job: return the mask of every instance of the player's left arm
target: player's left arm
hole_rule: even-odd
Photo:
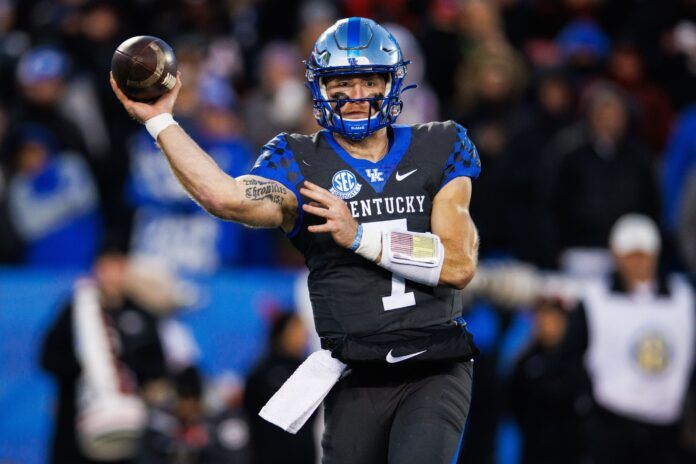
[[[433,200],[433,205],[431,213],[431,232],[438,236],[444,249],[444,259],[439,278],[439,284],[446,285],[460,289],[464,288],[473,278],[477,266],[478,246],[479,240],[477,231],[469,212],[469,207],[472,190],[472,182],[469,177],[461,176],[450,181],[437,193]]]

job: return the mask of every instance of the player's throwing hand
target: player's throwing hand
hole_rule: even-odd
[[[165,113],[172,113],[175,102],[182,85],[181,78],[181,73],[177,71],[177,81],[172,90],[164,94],[153,103],[143,103],[134,101],[128,98],[121,90],[114,79],[112,73],[110,73],[110,83],[113,90],[117,97],[131,117],[137,121],[143,123],[155,116]]]
[[[301,194],[313,200],[312,204],[303,204],[303,210],[308,213],[324,218],[328,221],[324,224],[307,226],[309,231],[315,233],[331,233],[332,237],[337,244],[346,248],[350,248],[354,241],[357,233],[358,225],[357,221],[353,218],[345,202],[341,199],[333,195],[327,190],[319,186],[308,181],[304,181],[304,187],[299,190]]]

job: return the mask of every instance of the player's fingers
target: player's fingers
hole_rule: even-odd
[[[333,216],[330,209],[319,207],[313,206],[309,204],[303,204],[303,210],[311,214],[324,218],[328,218]]]
[[[113,75],[110,71],[110,82],[112,89],[119,100],[120,101],[124,104],[126,103],[128,99],[118,86],[114,78],[113,79]]]
[[[173,112],[173,106],[177,98],[182,85],[179,76],[181,75],[177,73],[177,81],[172,89],[168,91],[158,98],[156,102],[152,105],[162,108],[168,112]]]
[[[182,76],[181,71],[177,71],[177,82],[176,86],[180,87],[179,88],[183,86]]]
[[[334,231],[334,228],[332,224],[326,223],[327,224],[314,225],[308,226],[308,231],[314,233],[329,233]]]
[[[172,90],[172,92],[174,96],[178,96],[178,94],[182,86],[181,73],[180,71],[177,71],[177,76],[176,83]]]
[[[330,192],[322,187],[307,180],[305,180],[304,183],[305,188],[311,189],[311,190],[319,192],[324,192],[330,195],[331,195]]]
[[[319,192],[302,187],[300,189],[300,193],[305,196],[327,207],[332,203],[326,199],[327,198]]]
[[[312,197],[313,199],[320,198],[324,201],[321,201],[326,204],[330,204],[335,203],[338,198],[333,195],[327,190],[319,186],[308,181],[305,181],[304,184],[306,189],[315,193],[316,197]]]

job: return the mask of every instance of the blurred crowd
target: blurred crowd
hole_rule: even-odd
[[[688,231],[696,210],[688,180],[694,168],[696,43],[696,7],[692,1],[588,0],[402,0],[376,1],[184,0],[173,2],[153,0],[92,0],[0,1],[0,130],[2,171],[0,220],[6,232],[0,241],[0,262],[48,266],[87,266],[100,247],[114,244],[137,254],[160,257],[185,272],[210,272],[224,265],[298,264],[297,256],[279,244],[276,234],[253,233],[206,217],[185,195],[141,127],[129,119],[109,89],[108,74],[112,52],[127,37],[143,33],[162,37],[174,46],[185,85],[176,107],[177,119],[229,174],[237,175],[249,170],[260,147],[280,131],[310,133],[318,129],[311,114],[311,101],[303,86],[303,62],[318,34],[338,18],[353,15],[371,17],[385,24],[400,42],[411,64],[408,79],[421,87],[406,94],[401,124],[453,119],[467,127],[486,167],[473,199],[472,211],[482,237],[482,256],[508,255],[549,269],[592,259],[574,252],[603,246],[611,223],[626,212],[642,212],[659,221],[667,235],[670,265],[681,267],[696,260]],[[83,238],[69,248],[60,246],[77,236]]]
[[[230,175],[248,172],[260,147],[279,132],[311,133],[319,129],[312,115],[310,93],[303,88],[303,62],[318,35],[341,16],[369,16],[387,27],[401,44],[409,64],[407,80],[420,86],[404,94],[404,110],[398,122],[406,124],[453,119],[466,127],[479,152],[484,170],[474,186],[471,213],[481,235],[481,263],[526,262],[524,270],[497,267],[494,280],[511,284],[488,301],[472,300],[467,318],[483,351],[477,369],[472,415],[464,452],[466,462],[492,462],[497,427],[506,413],[513,414],[524,431],[526,462],[584,462],[588,454],[582,423],[611,424],[610,430],[625,430],[614,442],[666,444],[686,435],[678,419],[657,424],[640,414],[589,413],[593,399],[584,380],[566,373],[556,356],[567,338],[566,326],[585,327],[585,337],[566,360],[593,349],[586,342],[593,314],[580,294],[581,312],[555,287],[540,299],[516,294],[504,301],[511,288],[529,287],[538,268],[578,279],[605,275],[618,264],[609,246],[611,228],[629,212],[658,225],[661,246],[636,249],[657,259],[647,281],[656,282],[672,272],[696,275],[696,0],[297,0],[0,0],[0,263],[57,268],[89,268],[97,257],[115,250],[135,258],[156,258],[180,275],[205,275],[227,266],[300,266],[302,260],[272,231],[253,231],[209,217],[186,196],[146,131],[127,117],[107,83],[112,53],[123,40],[134,35],[155,35],[173,45],[184,84],[175,110],[177,120]],[[201,398],[201,379],[180,366],[171,373],[182,398]],[[534,326],[531,337],[516,345],[518,356],[505,355],[521,312],[505,311],[510,305],[527,309],[521,320]],[[279,364],[275,372],[286,372],[300,357],[291,339],[287,350],[262,362]],[[200,406],[195,400],[175,407],[172,413],[181,423]],[[603,456],[610,462],[643,462],[634,457]],[[194,432],[177,436],[195,441],[201,437]],[[583,313],[586,320],[572,322],[570,316]],[[257,407],[262,399],[248,397]],[[662,456],[653,462],[673,462]]]

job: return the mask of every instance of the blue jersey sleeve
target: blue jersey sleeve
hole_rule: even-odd
[[[442,183],[440,189],[452,180],[463,175],[475,180],[479,175],[481,170],[481,164],[479,156],[475,146],[467,134],[467,130],[459,124],[455,124],[457,134],[457,138],[444,168],[444,174]]]
[[[292,150],[287,141],[285,133],[277,136],[266,144],[261,150],[261,153],[253,167],[250,174],[262,177],[279,182],[291,191],[296,196],[298,204],[298,218],[295,227],[288,235],[293,236],[298,232],[303,217],[302,201],[299,192],[299,188],[304,180],[301,170],[294,157]]]

